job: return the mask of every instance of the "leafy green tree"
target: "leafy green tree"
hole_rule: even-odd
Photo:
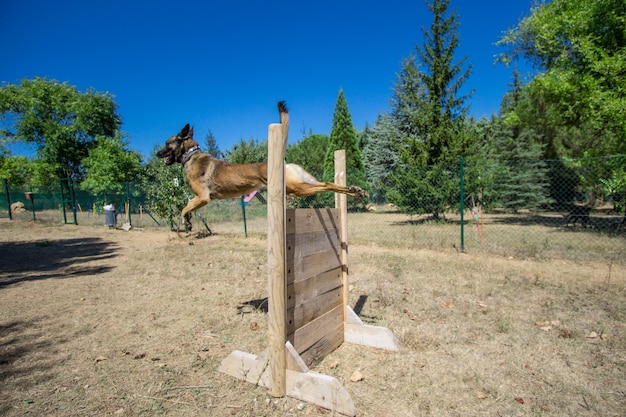
[[[346,184],[353,185],[369,190],[369,185],[366,179],[365,170],[358,143],[358,137],[352,121],[347,102],[342,88],[340,89],[337,98],[329,142],[324,162],[324,171],[322,177],[322,181],[335,182],[334,157],[334,151],[343,149],[346,153]],[[349,208],[354,209],[363,209],[367,203],[367,199],[354,199],[350,198],[348,204]],[[328,194],[318,196],[328,205],[334,205],[334,200],[333,196]]]
[[[4,84],[0,90],[0,110],[5,121],[11,121],[13,125],[5,127],[2,131],[2,140],[21,141],[36,145],[38,157],[57,169],[57,176],[76,179],[82,179],[84,175],[82,161],[88,154],[89,149],[95,145],[95,140],[98,135],[113,137],[121,125],[121,120],[117,113],[117,106],[113,99],[112,95],[99,93],[91,89],[81,94],[74,86],[39,77],[31,80],[24,80],[19,84]]]
[[[57,174],[61,169],[60,164],[53,162],[49,162],[41,158],[36,158],[28,161],[30,176],[28,182],[31,185],[54,186],[59,186],[59,178]]]
[[[458,201],[458,158],[473,149],[474,136],[467,129],[465,118],[467,114],[466,100],[473,92],[460,96],[460,90],[471,73],[471,65],[464,67],[467,57],[455,62],[455,51],[459,44],[457,30],[459,25],[457,12],[448,13],[449,0],[434,0],[426,5],[434,16],[429,30],[422,29],[424,44],[421,48],[416,46],[416,55],[405,59],[395,87],[392,103],[392,116],[399,133],[397,145],[399,161],[396,169],[389,177],[390,187],[388,191],[389,200],[397,205],[404,211],[411,214],[432,213],[436,220],[449,207]]]
[[[0,146],[0,179],[6,179],[10,185],[21,185],[25,183],[30,174],[30,169],[27,158],[22,156],[12,156],[7,150]]]
[[[294,144],[288,144],[286,151],[286,161],[289,163],[294,163],[301,166],[315,177],[321,179],[323,175],[324,162],[329,143],[329,138],[327,135],[317,134],[310,132],[308,136],[303,137],[300,141]],[[319,200],[318,196],[310,196],[301,198],[288,198],[288,203],[291,208],[305,208],[314,207],[327,204]]]
[[[97,195],[106,194],[118,194],[124,192],[124,187],[126,182],[134,181],[138,179],[141,169],[141,157],[139,153],[128,148],[128,142],[118,135],[114,138],[102,136],[97,136],[95,146],[89,149],[87,157],[83,159],[82,163],[86,172],[86,176],[84,180],[81,184],[81,188]]]
[[[289,144],[286,150],[286,161],[289,163],[294,163],[299,165],[318,179],[322,177],[324,170],[324,162],[329,142],[329,138],[327,135],[311,133],[295,144]]]
[[[608,162],[612,169],[607,173],[605,177],[600,179],[602,190],[607,199],[613,203],[613,210],[614,212],[626,215],[626,155],[611,157]]]
[[[180,213],[189,200],[192,193],[187,184],[184,170],[181,164],[175,164],[171,166],[166,166],[161,159],[155,157],[158,147],[154,150],[152,158],[147,163],[143,180],[143,187],[146,193],[146,209],[151,213],[168,222],[172,227],[180,222]]]
[[[500,62],[508,63],[519,58],[527,59],[542,71],[523,89],[524,97],[516,107],[514,116],[520,124],[532,127],[543,136],[546,145],[546,156],[552,158],[564,156],[581,157],[586,150],[594,156],[626,153],[626,120],[624,113],[626,106],[626,76],[626,8],[623,0],[553,0],[538,5],[532,9],[532,13],[504,35],[498,44],[509,49],[499,57]]]
[[[251,163],[267,161],[268,152],[267,141],[264,141],[260,143],[251,137],[248,141],[242,139],[237,143],[234,144],[231,149],[226,151],[224,157],[225,160],[231,163]]]

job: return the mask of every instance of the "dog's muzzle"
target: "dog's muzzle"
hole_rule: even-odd
[[[159,158],[163,158],[166,166],[172,165],[175,161],[174,155],[172,151],[168,149],[163,149],[158,152],[157,152],[156,156]]]
[[[174,157],[171,153],[165,157],[165,163],[167,166],[171,165],[175,162],[175,158]]]

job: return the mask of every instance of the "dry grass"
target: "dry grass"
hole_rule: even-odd
[[[266,241],[261,232],[262,220],[252,219],[254,233],[244,239],[241,222],[215,225],[217,235],[190,243],[177,240],[174,234],[161,229],[121,231],[99,226],[77,226],[0,220],[0,416],[134,416],[138,415],[201,416],[244,416],[333,415],[329,412],[289,398],[271,399],[265,390],[216,372],[219,362],[235,349],[258,354],[266,345],[267,318],[263,312],[243,304],[266,297]],[[442,233],[414,227],[415,239],[389,247],[387,231],[368,230],[357,216],[351,216],[350,279],[350,304],[367,297],[361,315],[365,322],[386,326],[399,337],[404,348],[398,354],[345,343],[314,369],[337,378],[351,394],[360,416],[564,416],[622,416],[626,414],[626,268],[622,260],[576,260],[553,251],[550,257],[533,257],[506,248],[500,256],[479,251],[461,254]],[[417,243],[426,236],[441,238],[438,250],[420,249]],[[351,383],[350,375],[358,368],[365,378]]]

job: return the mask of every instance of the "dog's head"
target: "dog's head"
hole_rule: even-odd
[[[156,156],[159,158],[165,158],[165,165],[171,165],[176,162],[182,163],[183,156],[188,149],[198,145],[193,138],[194,130],[189,124],[186,124],[178,134],[171,137],[167,140],[165,146],[157,152]]]

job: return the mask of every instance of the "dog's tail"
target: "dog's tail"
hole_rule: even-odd
[[[288,130],[289,124],[289,115],[287,107],[285,102],[284,100],[278,102],[278,109],[280,117],[280,123],[281,123],[284,136],[287,137]]]

